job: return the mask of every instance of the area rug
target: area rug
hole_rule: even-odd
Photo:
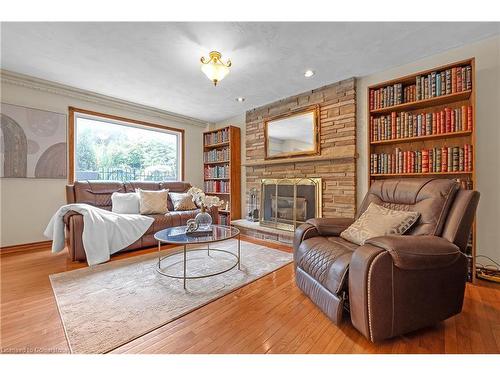
[[[50,275],[50,279],[69,346],[72,353],[105,353],[170,322],[255,280],[280,268],[292,261],[292,254],[247,242],[241,240],[241,270],[235,268],[226,273],[208,278],[188,280],[185,291],[182,280],[170,278],[156,272],[158,253],[152,253],[58,274]],[[188,276],[193,276],[220,271],[229,268],[236,260],[229,254],[212,251],[208,254],[206,251],[187,253]],[[183,267],[181,251],[174,256],[163,262],[161,267],[170,274],[181,275]],[[212,245],[236,254],[236,239]],[[175,249],[169,252],[181,250]]]

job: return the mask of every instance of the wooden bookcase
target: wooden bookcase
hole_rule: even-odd
[[[203,136],[204,184],[204,190],[207,195],[217,195],[228,204],[219,209],[219,218],[218,223],[223,224],[230,225],[231,221],[241,217],[241,144],[240,127],[228,126],[218,129],[204,132]],[[219,168],[219,173],[215,173],[209,174],[207,170]],[[213,156],[216,152],[220,156]],[[207,185],[219,185],[212,187]],[[221,136],[226,133],[225,137]],[[207,155],[211,152],[211,156]]]
[[[373,85],[367,88],[367,103],[368,177],[369,184],[379,179],[399,177],[412,177],[433,176],[460,180],[468,189],[476,189],[476,166],[475,161],[476,139],[476,101],[475,58],[465,60],[452,63]],[[401,112],[406,112],[412,115],[427,113],[439,112],[447,108],[462,108],[462,106],[472,106],[472,125],[470,129],[461,129],[455,132],[433,133],[394,139],[392,135],[383,140],[374,140],[372,120],[384,116],[390,115],[394,112],[401,117]],[[372,170],[371,154],[394,154],[397,148],[401,151],[416,151],[454,147],[462,148],[467,144],[472,145],[471,155],[466,159],[471,159],[471,169],[466,171],[441,171],[410,173],[384,173],[378,173]],[[371,91],[401,83],[403,89],[416,84],[417,77],[426,77],[434,72],[439,72],[466,66],[471,66],[470,76],[471,87],[464,90],[443,95],[418,100],[415,95],[414,100],[386,107],[374,109],[372,105],[375,96],[370,97]],[[469,279],[475,283],[476,271],[475,261],[476,251],[476,228],[474,223],[467,253],[469,257]],[[398,159],[398,165],[402,164]]]

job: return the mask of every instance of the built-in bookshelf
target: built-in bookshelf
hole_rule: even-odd
[[[475,59],[471,58],[466,60],[460,61],[373,85],[368,88],[368,180],[370,184],[379,179],[399,177],[411,177],[434,176],[456,179],[464,189],[476,189],[475,156],[476,123],[475,118]],[[476,230],[474,224],[467,251],[469,258],[469,280],[475,281]]]
[[[239,219],[241,215],[241,143],[240,128],[233,126],[229,126],[211,131],[204,132],[203,137],[204,182],[204,190],[207,195],[216,195],[226,203],[219,209],[219,214],[218,223],[224,225],[230,225],[231,220]]]

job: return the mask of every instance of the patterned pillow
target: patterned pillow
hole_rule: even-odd
[[[136,191],[138,193],[139,197],[140,214],[164,214],[168,212],[168,189],[155,191],[144,190],[137,188]]]
[[[365,241],[370,238],[387,235],[403,235],[418,219],[421,213],[409,211],[401,211],[393,210],[371,203],[364,213],[350,226],[339,235],[343,238],[359,245],[364,245]]]
[[[173,204],[174,208],[174,210],[179,211],[195,210],[197,207],[193,201],[193,198],[191,194],[183,193],[176,193],[170,192],[169,194]]]

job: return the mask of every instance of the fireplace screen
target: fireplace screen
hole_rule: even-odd
[[[299,178],[297,179],[263,179],[261,182],[261,209],[260,224],[265,226],[292,231],[299,225],[311,218],[317,217],[321,217],[321,178]]]

